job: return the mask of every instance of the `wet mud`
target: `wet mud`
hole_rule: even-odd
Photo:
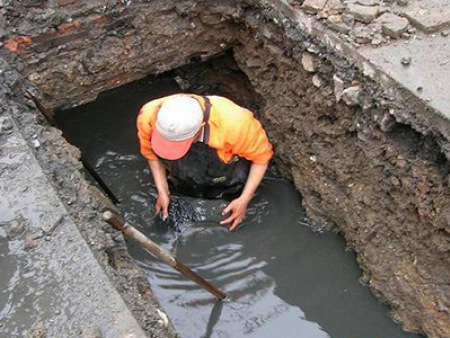
[[[181,337],[237,337],[241,336],[272,337],[283,333],[284,337],[306,336],[311,337],[418,337],[404,332],[389,318],[388,308],[377,301],[368,288],[360,282],[361,274],[352,251],[346,249],[343,238],[332,233],[323,232],[319,225],[310,225],[301,207],[301,198],[289,181],[272,177],[265,179],[249,208],[246,222],[237,231],[230,233],[227,228],[218,225],[225,202],[220,200],[203,200],[179,196],[174,197],[171,212],[171,221],[166,223],[156,219],[152,208],[155,198],[146,161],[139,155],[135,126],[136,115],[141,105],[150,99],[180,91],[171,75],[144,79],[124,87],[103,93],[95,102],[56,114],[57,119],[74,144],[78,146],[121,202],[120,208],[125,218],[178,257],[183,262],[229,294],[231,302],[221,303],[170,268],[163,265],[132,243],[128,243],[129,252],[144,269],[155,293]]]

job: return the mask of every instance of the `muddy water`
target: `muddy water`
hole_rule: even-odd
[[[225,201],[174,197],[174,203],[189,211],[183,222],[166,224],[154,219],[152,207],[156,196],[150,187],[149,172],[146,163],[139,155],[135,130],[135,117],[140,106],[149,99],[180,91],[170,76],[153,81],[145,80],[102,94],[96,102],[64,112],[59,112],[56,117],[75,145],[79,147],[120,200],[125,218],[206,278],[229,294],[231,302],[221,303],[173,270],[161,264],[141,249],[129,242],[129,251],[145,271],[160,302],[182,337],[381,337],[417,337],[403,332],[400,327],[389,319],[387,307],[377,302],[368,288],[359,282],[361,273],[356,264],[354,254],[346,249],[343,239],[336,235],[317,231],[306,222],[301,207],[301,198],[290,183],[279,179],[265,179],[249,208],[247,221],[239,230],[232,233],[218,224]]]

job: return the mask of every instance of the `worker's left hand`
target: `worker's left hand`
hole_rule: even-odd
[[[224,220],[219,223],[222,225],[226,225],[232,222],[230,229],[232,232],[244,219],[246,214],[247,208],[249,201],[242,197],[240,197],[230,202],[230,204],[222,211],[222,215],[225,215],[231,212],[230,216]]]

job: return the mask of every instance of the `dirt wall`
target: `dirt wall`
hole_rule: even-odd
[[[94,98],[98,92],[150,73],[156,73],[180,66],[187,62],[202,60],[231,47],[239,66],[247,75],[259,98],[260,115],[275,146],[276,161],[284,174],[292,178],[303,197],[304,206],[312,219],[344,234],[349,247],[354,249],[364,273],[363,282],[367,283],[378,297],[392,306],[394,318],[402,322],[406,329],[437,337],[450,337],[450,216],[448,149],[450,124],[401,88],[395,87],[373,68],[361,69],[355,59],[354,51],[331,46],[329,36],[312,29],[310,22],[298,23],[299,18],[282,1],[234,1],[230,0],[210,4],[199,1],[141,1],[92,3],[88,9],[76,2],[42,2],[42,7],[29,7],[24,19],[19,4],[5,12],[9,22],[2,21],[6,30],[4,56],[35,86],[42,101],[47,107],[68,107]],[[15,23],[19,27],[14,33],[11,28]]]
[[[279,164],[293,179],[302,196],[308,215],[313,219],[343,233],[349,247],[357,252],[358,261],[364,272],[363,282],[368,284],[376,295],[392,305],[394,318],[402,322],[405,328],[437,337],[446,337],[449,333],[449,255],[450,246],[447,220],[449,200],[448,189],[448,161],[433,137],[421,134],[406,124],[398,123],[383,103],[383,92],[377,84],[362,76],[350,65],[341,66],[331,61],[334,53],[327,53],[320,45],[320,40],[302,40],[302,46],[280,34],[275,38],[248,39],[234,51],[238,63],[248,76],[258,94],[265,99],[263,115],[274,143]],[[312,68],[305,61],[305,55],[312,60]],[[351,90],[341,92],[340,85]]]

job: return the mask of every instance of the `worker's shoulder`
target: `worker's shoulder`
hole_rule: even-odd
[[[245,116],[250,114],[252,117],[253,113],[245,108],[240,106],[231,100],[225,97],[219,96],[207,96],[210,100],[213,110],[222,114],[224,114],[229,117],[234,116],[237,118],[242,118]]]
[[[233,101],[232,100],[222,96],[210,95],[212,96],[207,96],[210,100],[212,105],[216,105],[234,107],[244,109],[238,105]]]
[[[140,114],[150,115],[155,113],[157,110],[167,98],[168,97],[162,97],[164,98],[160,98],[152,100],[146,103],[142,106],[140,110]]]

